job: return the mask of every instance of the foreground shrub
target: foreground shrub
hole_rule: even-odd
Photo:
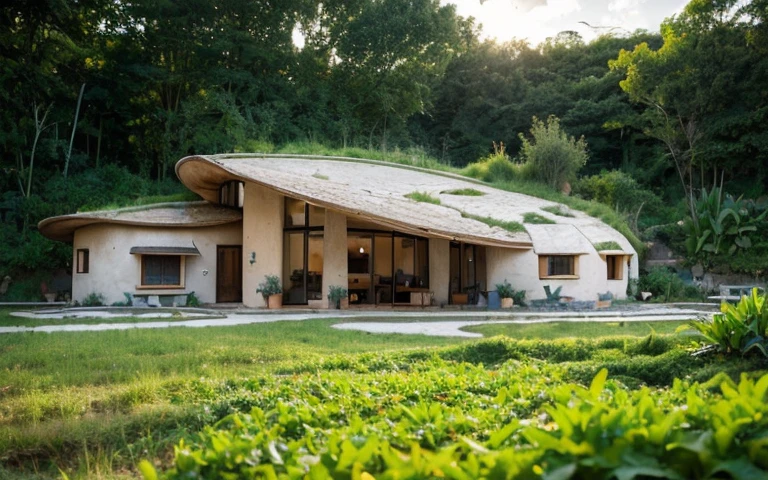
[[[147,479],[216,478],[440,478],[461,479],[496,478],[765,478],[768,473],[768,443],[764,433],[768,427],[768,374],[757,381],[743,377],[737,386],[727,379],[719,385],[720,394],[677,380],[671,389],[630,391],[617,382],[607,380],[607,370],[599,371],[588,387],[545,378],[552,372],[515,363],[498,372],[459,366],[428,375],[403,375],[395,371],[385,376],[348,377],[308,375],[293,380],[278,392],[268,391],[256,393],[270,397],[263,407],[254,408],[247,414],[234,414],[205,429],[195,439],[177,444],[173,467],[159,476],[146,460],[139,466]]]
[[[725,302],[721,304],[721,313],[713,315],[712,319],[704,318],[691,322],[690,326],[698,331],[721,352],[728,354],[739,353],[743,355],[753,351],[758,351],[768,358],[768,308],[766,304],[766,296],[758,294],[758,289],[754,288],[750,296],[742,296],[738,304],[734,305]]]

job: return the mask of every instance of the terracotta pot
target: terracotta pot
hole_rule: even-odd
[[[281,294],[273,294],[275,295],[270,295],[268,298],[268,308],[271,309],[277,309],[282,308],[283,299],[283,295]]]
[[[507,309],[512,308],[514,303],[513,298],[501,298],[501,308]]]
[[[452,296],[452,304],[459,305],[466,305],[468,302],[468,294],[464,293],[453,293]]]

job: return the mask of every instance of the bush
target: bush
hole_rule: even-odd
[[[498,152],[485,157],[474,163],[471,163],[461,171],[464,175],[491,183],[498,182],[506,182],[514,180],[520,175],[518,173],[520,166],[514,164],[506,154],[502,152]]]
[[[642,228],[672,221],[674,217],[673,210],[665,205],[662,199],[651,191],[642,187],[632,176],[620,171],[604,171],[599,174],[579,179],[573,186],[573,193],[581,196],[586,199],[601,202],[621,212],[625,212],[633,217],[637,217],[637,228]]]
[[[569,136],[560,129],[560,120],[554,116],[550,116],[545,123],[534,116],[532,127],[530,131],[532,137],[529,141],[524,135],[520,134],[522,145],[520,152],[520,158],[528,167],[533,178],[545,184],[558,191],[562,189],[565,183],[575,181],[577,172],[585,165],[588,158],[587,145],[583,137],[578,140]]]
[[[105,298],[103,294],[96,292],[91,292],[82,300],[81,305],[86,307],[99,306],[103,306],[105,303]]]
[[[656,299],[663,298],[668,301],[673,298],[680,298],[685,288],[685,284],[674,271],[664,267],[652,267],[645,275],[641,275],[638,284],[639,291],[644,291],[651,292]]]
[[[743,296],[736,306],[729,303],[721,303],[721,313],[713,315],[712,319],[702,319],[691,322],[691,326],[700,333],[717,348],[719,352],[730,354],[738,353],[743,355],[756,350],[768,358],[768,311],[767,296],[758,294],[756,287],[749,296]]]

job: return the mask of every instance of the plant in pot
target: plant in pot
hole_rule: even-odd
[[[282,295],[283,291],[280,279],[277,275],[265,275],[265,282],[261,282],[256,290],[257,293],[261,293],[269,309],[276,309],[282,307]]]
[[[512,288],[511,284],[505,279],[503,283],[496,284],[496,289],[499,296],[501,300],[501,308],[510,308],[513,306],[514,302],[513,298],[515,294],[515,292]]]
[[[340,286],[332,285],[329,288],[328,301],[329,299],[329,308],[336,309],[341,309],[341,304],[343,299],[347,298],[348,294],[347,289]]]

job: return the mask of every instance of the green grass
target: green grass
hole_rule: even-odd
[[[485,195],[485,193],[475,189],[469,188],[465,188],[461,189],[453,189],[440,192],[443,194],[447,194],[461,196],[481,196]]]
[[[162,203],[181,202],[198,201],[202,199],[196,194],[190,191],[184,191],[184,192],[168,195],[160,195],[141,197],[124,203],[116,204],[110,204],[98,206],[86,206],[80,209],[80,212],[98,211],[105,210],[113,210],[122,208],[133,207]]]
[[[480,333],[487,337],[502,335],[512,338],[525,339],[595,338],[622,336],[642,337],[648,335],[653,331],[659,334],[674,334],[678,327],[689,324],[687,322],[673,321],[659,321],[657,322],[556,322],[525,324],[497,323],[468,327],[461,329],[470,332]]]
[[[565,217],[574,218],[575,216],[564,209],[563,205],[555,205],[551,206],[541,207],[542,210],[553,214],[558,216]]]
[[[729,373],[756,368],[749,361],[712,365],[676,350],[676,345],[690,343],[691,336],[648,335],[652,328],[661,335],[671,332],[682,322],[635,324],[604,323],[492,324],[471,329],[487,335],[503,334],[512,337],[482,340],[391,334],[378,334],[332,329],[333,320],[294,321],[231,327],[185,328],[42,334],[36,333],[0,335],[0,452],[4,452],[0,478],[59,478],[59,466],[72,478],[135,478],[137,462],[146,456],[167,467],[174,443],[190,436],[235,409],[250,410],[252,391],[260,391],[260,382],[289,383],[304,374],[310,382],[325,371],[339,371],[348,376],[383,370],[395,374],[417,368],[429,373],[429,359],[435,356],[446,362],[466,362],[491,368],[510,359],[559,364],[567,377],[586,382],[603,365],[627,378],[667,386],[673,377],[689,372],[703,379],[725,368]],[[6,310],[0,312],[0,320],[8,322]]]
[[[606,241],[604,242],[600,242],[593,245],[597,251],[614,250],[623,250],[620,244],[614,241]]]
[[[483,223],[491,227],[499,227],[512,233],[525,232],[525,227],[521,223],[513,221],[506,221],[495,219],[490,217],[474,215],[461,211],[460,212],[463,217],[472,219]]]
[[[534,212],[526,212],[523,218],[523,222],[529,224],[555,224],[555,221]]]
[[[404,195],[405,197],[413,200],[418,202],[427,203],[438,205],[442,204],[441,203],[440,199],[432,196],[425,192],[421,192],[415,191]]]

